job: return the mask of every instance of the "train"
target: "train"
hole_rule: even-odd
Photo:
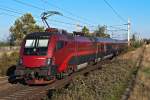
[[[74,34],[67,33],[66,31],[62,31],[55,29],[48,29],[47,31],[43,32],[36,32],[28,34],[24,39],[21,46],[19,56],[19,61],[15,71],[15,75],[16,79],[23,79],[28,84],[46,84],[50,83],[54,80],[58,80],[62,79],[66,76],[70,75],[75,72],[85,68],[88,67],[89,64],[93,64],[109,58],[111,58],[117,55],[123,50],[127,47],[127,42],[122,40],[118,40],[109,38],[102,38],[94,36],[92,37],[87,37],[77,33],[79,32],[74,32]]]

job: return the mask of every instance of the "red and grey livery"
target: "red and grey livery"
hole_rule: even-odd
[[[56,79],[60,79],[67,75],[84,68],[85,67],[87,67],[88,63],[95,62],[97,62],[105,59],[110,58],[116,55],[122,50],[126,47],[127,43],[124,41],[111,39],[111,38],[86,37],[85,36],[75,35],[74,36],[65,32],[53,31],[48,31],[46,32],[37,32],[29,34],[26,36],[22,44],[20,51],[20,56],[19,63],[15,71],[15,75],[17,79],[21,78],[25,80],[27,84],[46,84]]]

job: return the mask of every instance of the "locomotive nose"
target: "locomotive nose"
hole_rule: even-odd
[[[23,65],[27,67],[34,68],[38,67],[45,66],[47,62],[47,59],[44,57],[30,56],[24,56],[22,60],[23,61]]]

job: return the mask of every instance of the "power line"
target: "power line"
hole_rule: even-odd
[[[11,17],[18,17],[18,16],[11,14],[10,14],[3,12],[4,13],[0,13],[0,15],[7,15]]]
[[[76,16],[78,18],[85,20],[85,19],[79,16],[77,16],[77,15],[70,12],[69,11],[59,7],[58,6],[48,2],[49,1],[43,0],[39,0],[41,1],[52,6],[65,12],[73,16]],[[115,12],[115,14],[116,12],[118,17],[118,15],[122,18],[120,19],[126,22],[126,20],[117,13],[117,11],[115,11],[115,9],[105,0],[105,3],[106,1],[108,5],[109,4],[111,8],[113,8],[113,9]],[[128,24],[124,24],[120,25],[111,25],[114,26],[121,26],[126,25]],[[91,27],[96,27],[98,26],[90,25],[88,26]]]
[[[49,21],[56,22],[58,23],[66,24],[66,25],[72,25],[72,26],[76,26],[76,24],[73,23],[69,23],[69,22],[63,22],[64,21],[54,20],[54,19],[49,19]],[[19,15],[24,13],[19,12],[17,10],[15,11],[7,8],[7,9],[6,8],[2,8],[0,7],[0,10],[6,11],[6,12],[12,12],[12,13],[19,14]],[[39,19],[39,17],[38,16],[35,16],[36,19]],[[15,15],[12,15],[12,14],[7,14],[7,15],[10,15],[11,16],[11,15],[16,17]],[[41,20],[36,20],[41,22]],[[80,25],[80,27],[84,27]],[[5,14],[6,15],[6,13]],[[4,14],[4,13],[3,13]]]
[[[12,8],[5,8],[7,7],[3,8],[0,7],[0,10],[3,10],[4,11],[13,13],[21,15],[25,14],[25,13],[18,11],[15,9],[12,10]],[[40,18],[36,16],[35,18],[39,18],[38,19]],[[10,14],[5,13],[5,14],[10,15]],[[12,16],[14,16],[13,14]],[[16,17],[17,17],[17,16],[16,15]]]
[[[24,2],[23,2],[20,0],[12,0],[23,5],[27,6],[40,10],[44,11],[45,9],[38,7],[28,3]]]
[[[12,8],[7,8],[9,7],[5,8],[7,7],[3,8],[0,7],[0,11],[1,10],[8,12],[11,12],[17,14],[25,14],[22,12],[18,11],[15,9],[12,10]],[[55,22],[53,21],[66,24],[75,25],[75,24],[63,22],[64,21],[53,20],[53,18],[51,21]],[[34,17],[39,19],[39,17],[37,16]],[[17,0],[15,0],[15,1],[16,1]]]
[[[118,25],[109,25],[109,27],[119,27],[129,25],[127,24],[122,24]]]
[[[110,32],[114,31],[112,32],[123,31],[129,31],[125,29],[119,29],[117,30],[106,30],[108,31],[112,31]]]
[[[0,15],[3,15],[5,13],[0,13]]]
[[[51,20],[49,21],[54,22],[63,23],[61,24],[60,24],[52,23],[52,26],[62,27],[66,27],[64,29],[70,28],[69,29],[74,27],[71,27],[71,24],[73,26],[75,24],[68,23],[60,22],[56,20]],[[10,17],[17,17],[17,15],[11,14],[10,14],[3,12],[4,13],[0,13],[0,15],[6,15]],[[41,22],[43,21],[36,19],[36,21]],[[62,24],[65,24],[65,26],[63,25]]]
[[[48,2],[48,1],[43,0],[39,0],[42,1],[44,3],[54,7],[55,8],[56,8],[65,12],[72,16],[77,17],[75,18],[81,19],[85,21],[90,21],[86,19],[75,14],[69,11],[59,7],[58,6]]]
[[[18,11],[15,9],[9,8],[8,10],[8,7],[2,8],[0,6],[0,10],[4,10],[5,11],[14,13],[19,14],[25,14],[22,12]],[[57,20],[52,19],[49,21],[51,21],[64,24],[68,25],[77,26],[77,24],[65,22]],[[115,26],[123,26],[127,24],[123,24],[121,25],[112,25]],[[82,25],[78,25],[80,27],[84,27]],[[39,19],[40,18],[36,16],[35,18]],[[98,27],[96,26],[88,26],[91,27]],[[123,29],[118,28],[118,29],[123,30]],[[113,26],[108,26],[111,27]],[[8,15],[8,14],[7,13],[7,15]],[[41,20],[40,21],[41,23]]]
[[[49,21],[58,22],[59,23],[71,25],[76,26],[77,24],[70,23],[57,20],[51,19],[49,19]],[[83,27],[81,24],[80,27]]]
[[[24,14],[10,9],[2,8],[0,6],[0,10],[1,10],[14,13],[19,14]]]
[[[8,12],[15,13],[13,14],[12,14],[3,12],[2,15],[7,15],[11,17],[19,17],[17,15],[13,15],[16,14],[20,14],[18,15],[22,14],[21,15],[24,13],[17,12],[9,9],[1,8],[0,9],[1,10]],[[36,19],[36,21],[41,22],[43,21]],[[37,18],[36,16],[35,18]]]
[[[129,25],[127,24],[119,24],[117,25],[97,25],[99,26],[94,25],[88,26],[91,27],[97,27],[101,26],[114,27],[121,27],[122,25],[122,27],[126,25]]]
[[[127,30],[122,28],[123,27],[118,27],[110,26],[110,28],[121,30]]]
[[[18,3],[28,6],[42,11],[46,9],[41,8],[34,5],[28,3],[26,3],[19,0],[12,0]],[[63,17],[67,18],[68,19],[72,20],[72,21],[77,21],[77,22],[80,22],[84,24],[87,24],[88,23],[82,22],[80,20],[75,19],[71,17],[65,16],[63,15]],[[107,2],[108,5],[110,6],[117,15],[121,17],[112,7],[106,0],[103,1]],[[50,3],[44,0],[39,0],[44,2],[50,4]],[[90,27],[95,27],[94,25],[85,25]],[[67,11],[66,12],[70,13],[71,15],[75,15],[70,12]],[[57,6],[53,5],[54,7],[57,7],[57,8],[62,9]],[[125,24],[122,24],[125,25]],[[64,10],[64,9],[63,9]],[[123,18],[122,18],[123,19]],[[96,27],[97,27],[97,26]]]
[[[23,5],[37,9],[43,11],[45,11],[45,9],[41,8],[31,4],[23,2],[19,0],[12,0]],[[84,24],[88,24],[86,23],[85,23],[77,19],[71,17],[65,16],[63,14],[63,17],[67,18],[73,21],[77,21]]]
[[[107,0],[104,0],[105,3],[111,8],[114,13],[114,15],[115,13],[117,17],[124,22],[126,22],[126,20],[115,10]]]

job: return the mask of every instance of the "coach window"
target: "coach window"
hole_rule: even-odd
[[[64,41],[58,41],[56,45],[55,51],[62,49],[64,46]]]
[[[109,43],[107,46],[107,50],[111,50],[112,48],[112,47]]]

